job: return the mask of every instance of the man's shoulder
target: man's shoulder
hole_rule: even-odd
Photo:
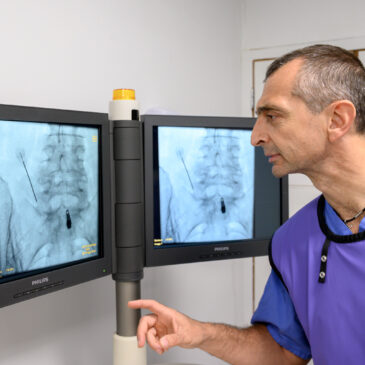
[[[280,274],[280,270],[287,265],[287,260],[289,260],[300,253],[301,256],[308,245],[298,244],[300,242],[305,242],[312,234],[318,221],[317,211],[319,199],[322,197],[320,196],[311,201],[297,212],[274,233],[269,249],[269,254],[271,266]]]
[[[297,228],[297,227],[310,219],[317,218],[317,212],[318,202],[321,197],[322,196],[318,196],[303,207],[299,210],[291,217],[275,232],[274,237],[285,235],[290,231]]]

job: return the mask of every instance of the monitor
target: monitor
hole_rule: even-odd
[[[288,178],[276,179],[271,172],[271,167],[261,148],[254,148],[250,143],[251,133],[255,122],[255,118],[209,117],[199,117],[156,115],[146,115],[142,117],[144,130],[145,216],[145,266],[155,266],[263,255],[267,254],[268,244],[274,232],[288,218]]]
[[[0,306],[8,305],[103,276],[111,273],[110,178],[109,125],[107,114],[5,105],[0,105]]]

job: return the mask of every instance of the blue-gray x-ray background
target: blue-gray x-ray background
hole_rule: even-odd
[[[251,131],[230,129],[193,127],[158,127],[160,208],[160,218],[161,242],[155,240],[155,246],[178,243],[189,244],[203,242],[248,239],[253,237],[254,201],[254,149],[250,143]]]
[[[89,258],[98,255],[98,207],[99,203],[98,160],[98,129],[93,127],[85,127],[57,124],[26,122],[0,121],[0,279],[11,275]]]

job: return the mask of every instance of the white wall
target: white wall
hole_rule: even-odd
[[[243,93],[242,102],[242,114],[250,113],[250,97],[252,82],[252,60],[257,59],[277,57],[286,52],[315,43],[327,43],[350,49],[356,49],[365,48],[365,25],[363,21],[363,16],[365,9],[365,3],[361,0],[350,0],[345,2],[338,0],[277,0],[273,1],[261,0],[243,0],[242,21],[242,89]]]
[[[239,115],[241,108],[240,88],[241,2],[237,0],[152,0],[64,0],[60,1],[34,0],[7,0],[0,3],[0,103],[106,112],[114,88],[127,87],[136,89],[136,94],[143,110],[158,106],[181,114],[202,115]],[[108,277],[15,305],[0,309],[0,365],[20,365],[32,363],[40,365],[99,364],[112,364],[112,335],[115,329],[114,288],[112,279]],[[250,263],[246,259],[230,262],[186,265],[146,270],[142,288],[144,297],[153,297],[201,319],[241,324],[249,319],[248,307],[250,288]],[[162,359],[149,353],[149,363],[171,361],[201,362],[207,364],[222,363],[196,351],[174,350]]]

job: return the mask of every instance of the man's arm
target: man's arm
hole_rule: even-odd
[[[137,330],[138,344],[142,348],[145,344],[146,340],[154,351],[160,354],[172,347],[177,346],[185,348],[199,348],[233,365],[303,365],[309,362],[298,357],[282,347],[274,340],[264,325],[255,325],[247,329],[239,329],[228,325],[199,322],[184,315],[153,300],[139,300],[128,303],[130,307],[150,310],[152,314],[142,317]]]

